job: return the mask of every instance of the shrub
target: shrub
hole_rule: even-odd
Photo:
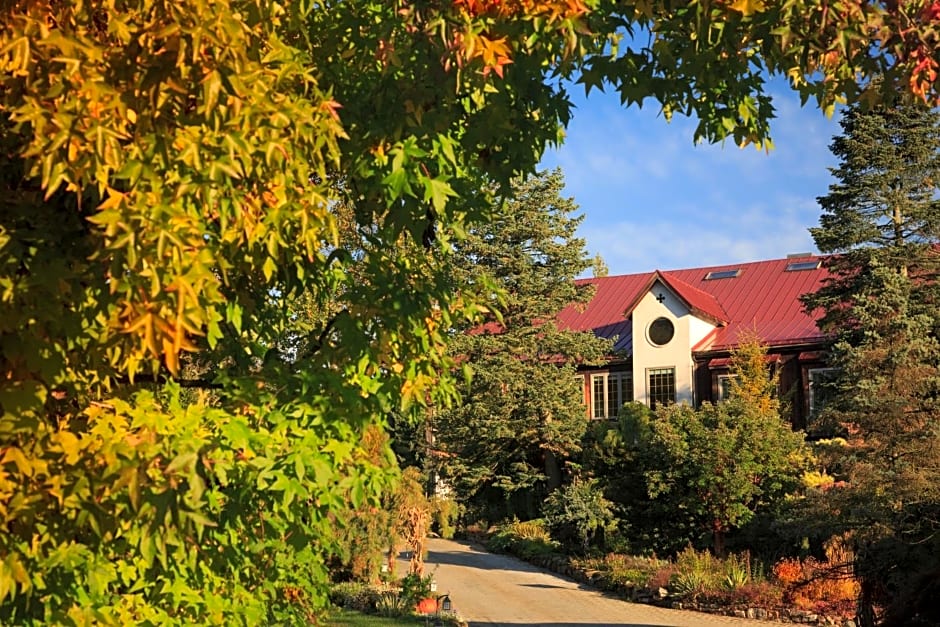
[[[732,553],[725,561],[725,569],[726,575],[723,583],[727,589],[732,591],[745,585],[751,581],[751,577],[750,570],[747,563],[747,558],[742,559]]]
[[[552,543],[550,534],[545,525],[545,521],[537,519],[526,521],[515,521],[508,526],[509,531],[514,535],[522,539],[542,541],[546,543]]]
[[[784,588],[784,596],[787,601],[801,608],[830,614],[851,615],[860,591],[860,584],[850,571],[854,558],[853,552],[846,546],[844,537],[834,536],[824,546],[827,558],[826,562],[821,562],[813,558],[780,560],[773,568],[773,573]]]
[[[411,573],[402,578],[400,585],[401,588],[400,595],[404,603],[409,607],[413,607],[420,601],[431,596],[431,587],[433,580],[433,575],[422,576],[415,573]]]
[[[367,613],[375,612],[380,599],[385,593],[374,586],[357,582],[343,582],[332,586],[329,593],[329,600],[333,605]]]
[[[759,582],[750,582],[736,588],[729,593],[728,600],[731,605],[749,607],[754,607],[773,608],[781,605],[783,601],[783,590],[778,586],[766,581]]]
[[[346,512],[342,516],[343,524],[336,525],[336,537],[340,548],[328,563],[331,582],[347,581],[376,582],[381,576],[381,567],[386,552],[394,542],[394,521],[388,494],[381,504],[365,503]],[[382,461],[385,450],[389,443],[389,436],[376,426],[372,426],[365,431],[362,440],[362,445],[369,458],[377,464]]]
[[[732,602],[736,597],[736,592],[763,580],[762,568],[759,563],[752,562],[749,552],[741,554],[731,554],[723,559],[717,558],[707,551],[698,552],[690,546],[677,556],[674,574],[669,579],[670,588],[676,593],[695,599],[699,598],[720,599],[724,602]]]
[[[686,570],[675,573],[670,580],[670,588],[676,593],[692,600],[696,600],[705,595],[714,592],[716,588],[713,583],[707,572],[700,570]]]
[[[652,579],[668,562],[662,560],[612,553],[602,557],[577,560],[573,563],[580,568],[600,571],[603,575],[603,580],[609,587],[628,586],[647,587]]]
[[[803,564],[801,560],[797,558],[783,558],[773,566],[773,573],[779,582],[785,586],[790,586],[803,580]]]
[[[442,497],[435,497],[430,500],[432,523],[432,528],[441,538],[450,539],[454,537],[455,529],[455,524],[458,514],[458,505],[454,500]]]
[[[664,588],[668,588],[673,577],[678,572],[675,563],[666,563],[657,570],[648,581],[646,586],[652,589]]]
[[[480,520],[463,524],[457,533],[457,537],[481,543],[482,544],[487,544],[490,537],[488,524],[485,521]]]
[[[681,552],[676,559],[676,572],[669,580],[669,588],[675,593],[687,598],[695,600],[706,594],[715,592],[720,589],[720,572],[718,563],[708,551],[697,551],[690,546]]]
[[[676,566],[679,573],[695,573],[694,579],[700,580],[708,583],[710,587],[717,588],[721,582],[724,568],[722,562],[707,551],[696,551],[691,545],[678,554],[676,558]]]
[[[390,590],[381,593],[377,599],[375,609],[378,615],[387,617],[396,618],[408,615],[413,607],[405,596],[395,591]]]
[[[546,500],[543,507],[543,513],[554,537],[566,545],[575,544],[584,552],[593,544],[603,546],[605,535],[616,528],[617,520],[613,510],[613,504],[604,497],[603,492],[595,479],[582,480],[576,478],[573,482],[551,494]]]
[[[487,542],[487,547],[493,551],[514,554],[527,559],[538,556],[551,554],[557,552],[559,544],[553,541],[544,521],[540,520],[523,521],[516,521],[498,526]]]

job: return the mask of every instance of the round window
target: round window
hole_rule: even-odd
[[[658,346],[663,346],[670,342],[674,336],[675,329],[673,323],[667,318],[661,317],[651,322],[648,332],[649,338],[652,343]]]

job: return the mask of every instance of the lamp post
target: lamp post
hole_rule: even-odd
[[[443,627],[442,616],[452,613],[452,604],[448,594],[437,596],[437,611],[435,614],[435,620],[432,627]],[[430,627],[430,616],[426,614],[426,627]]]
[[[445,594],[438,597],[438,611],[440,612],[451,613],[452,609],[451,599],[450,601],[449,595]]]

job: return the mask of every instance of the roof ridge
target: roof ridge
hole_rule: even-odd
[[[657,274],[682,298],[691,309],[712,318],[716,318],[720,323],[726,323],[730,321],[730,317],[718,299],[712,294],[698,288],[675,276],[670,272],[665,272],[656,270]],[[697,305],[695,301],[686,294],[682,293],[690,291],[702,298],[715,307],[715,311],[709,311],[704,308]]]
[[[691,290],[693,290],[701,294],[709,297],[716,301],[720,305],[716,298],[712,294],[701,289],[673,275],[676,271],[658,271],[663,277],[667,276],[671,280],[681,284]]]
[[[634,277],[645,276],[655,272],[664,273],[683,273],[695,271],[713,271],[717,269],[724,269],[737,268],[775,263],[789,263],[794,261],[794,259],[783,257],[779,258],[737,262],[733,262],[701,266],[695,266],[680,268],[676,268],[669,270],[658,270],[626,273],[622,274],[613,274],[602,277],[587,277],[583,279],[576,279],[579,281],[590,281],[608,279],[614,279],[626,277]],[[808,259],[812,258],[823,260],[834,255],[828,254],[814,253],[807,257],[800,257],[800,259]]]

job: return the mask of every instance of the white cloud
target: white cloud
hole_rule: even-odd
[[[814,247],[805,225],[784,212],[779,214],[754,208],[740,213],[741,220],[747,226],[734,231],[724,228],[723,221],[697,223],[693,229],[676,220],[622,221],[598,227],[583,227],[580,234],[587,239],[591,254],[600,253],[613,274],[644,272],[656,269],[667,270],[742,262],[784,257],[788,253],[813,251]]]
[[[818,222],[817,196],[824,194],[831,179],[826,168],[836,162],[827,149],[832,135],[840,130],[837,123],[813,108],[800,109],[797,96],[783,92],[776,102],[778,118],[771,123],[776,148],[768,154],[750,148],[740,149],[731,143],[714,146],[692,144],[693,121],[678,118],[668,125],[655,111],[622,110],[615,98],[603,97],[580,104],[569,130],[567,143],[544,159],[545,167],[561,166],[567,181],[566,194],[573,196],[587,217],[580,230],[592,254],[601,253],[613,274],[749,261],[779,257],[788,253],[815,250],[807,229]]]

